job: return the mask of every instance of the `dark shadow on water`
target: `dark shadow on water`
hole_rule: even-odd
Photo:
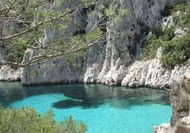
[[[62,100],[52,104],[52,108],[63,109],[76,107],[80,107],[85,109],[90,108],[96,108],[106,103],[107,104],[112,107],[119,108],[129,109],[131,107],[135,105],[154,104],[164,104],[168,105],[169,103],[169,99],[168,92],[162,90],[156,89],[140,88],[136,89],[132,89],[124,87],[109,86],[96,84],[97,85],[91,84],[93,85],[78,84],[66,85],[46,86],[24,87],[19,83],[4,83],[0,82],[0,104],[4,106],[9,106],[10,103],[18,101],[29,97],[46,94],[62,94],[70,99]]]
[[[103,104],[103,101],[102,103],[98,102],[94,102],[94,103],[87,101],[82,101],[68,100],[62,100],[64,101],[59,101],[55,103],[54,102],[52,106],[53,108],[62,109],[71,108],[76,107],[80,107],[84,109],[93,108],[99,107],[99,106]]]
[[[82,102],[80,101],[76,101],[69,99],[71,100],[65,100],[57,102],[53,104],[53,107],[56,108],[62,109],[75,107],[78,106],[82,106]]]
[[[55,103],[53,103],[52,107],[55,108],[60,109],[64,109],[76,107],[82,107],[84,109],[89,108],[93,108],[97,107],[102,103],[91,103],[82,101],[78,101],[70,99],[67,100],[59,101]]]

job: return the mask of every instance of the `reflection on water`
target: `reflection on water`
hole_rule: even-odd
[[[21,108],[24,106],[33,107],[38,113],[43,114],[51,108],[53,109],[55,116],[55,120],[59,122],[64,120],[72,115],[77,121],[82,120],[88,127],[87,133],[152,133],[152,127],[159,124],[169,122],[171,115],[171,108],[168,104],[169,99],[167,91],[144,88],[130,89],[125,87],[121,87],[100,85],[90,85],[78,84],[68,85],[46,86],[24,87],[19,83],[4,83],[0,82],[0,105],[16,108]]]
[[[7,106],[11,103],[28,97],[40,95],[53,93],[62,94],[68,98],[56,102],[52,104],[52,107],[55,108],[62,109],[75,107],[90,108],[95,108],[105,103],[109,103],[110,106],[117,108],[129,108],[134,105],[140,105],[152,103],[161,104],[169,104],[168,92],[162,90],[152,89],[145,88],[131,89],[124,87],[109,86],[101,85],[86,85],[82,84],[70,85],[45,86],[31,87],[24,87],[18,82],[10,83],[0,82],[0,101],[2,105]]]

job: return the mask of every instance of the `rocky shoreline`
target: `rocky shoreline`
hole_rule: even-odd
[[[182,77],[187,70],[189,66],[181,66],[183,67],[177,66],[171,70],[163,67],[160,63],[158,59],[153,59],[155,60],[143,61],[137,61],[132,64],[127,68],[124,69],[123,72],[118,72],[124,74],[122,75],[119,80],[119,76],[118,73],[113,73],[112,75],[100,79],[98,75],[96,78],[94,74],[93,81],[88,79],[92,78],[92,75],[79,76],[79,77],[83,77],[78,80],[78,79],[71,81],[73,80],[68,80],[72,78],[69,78],[59,82],[58,81],[52,82],[50,79],[50,82],[45,82],[43,78],[42,79],[38,79],[38,82],[34,83],[27,84],[23,83],[26,85],[42,85],[46,84],[46,85],[50,84],[54,84],[75,83],[100,83],[108,85],[119,85],[129,87],[141,87],[162,88],[167,88],[171,85],[172,81],[178,77]],[[25,82],[26,78],[21,75],[24,75],[23,70],[22,68],[14,69],[9,66],[3,66],[0,70],[0,81],[17,81],[22,80],[20,81]]]
[[[172,114],[171,123],[166,123],[159,126],[155,126],[153,130],[154,132],[155,133],[189,133],[190,131],[190,118],[189,114],[190,110],[189,105],[190,101],[190,70],[188,66],[179,67],[179,66],[174,68],[173,70],[165,69],[160,65],[159,61],[155,59],[155,60],[148,61],[144,62],[138,61],[131,65],[128,69],[124,78],[121,83],[122,83],[122,86],[137,87],[144,86],[142,87],[162,88],[166,87],[170,87],[170,100],[172,108]],[[13,71],[13,69],[8,67],[9,66],[5,66],[0,69],[1,80],[8,81],[13,81],[21,79],[22,80],[21,76],[23,73],[22,69],[17,69],[17,71]],[[38,84],[33,84],[36,85]]]

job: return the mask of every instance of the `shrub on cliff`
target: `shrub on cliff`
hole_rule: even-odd
[[[163,52],[160,60],[162,64],[166,67],[172,68],[176,65],[189,63],[190,53],[190,8],[190,4],[188,3],[181,2],[171,8],[169,11],[174,18],[173,19],[174,21],[173,26],[169,26],[164,28],[160,27],[153,27],[151,31],[152,34],[149,34],[146,41],[142,51],[142,59],[146,60],[147,59],[151,59],[155,58],[157,51],[158,48],[161,47],[163,48]],[[175,38],[175,34],[174,32],[176,28],[177,28],[180,27],[184,29],[186,29],[186,34],[185,34],[181,37]]]
[[[163,44],[163,40],[164,42],[169,41],[171,41],[174,37],[174,27],[168,27],[164,29],[161,29],[163,28],[159,26],[157,27],[153,27],[151,30],[150,34],[149,34],[145,43],[142,50],[142,59],[144,60],[151,59],[155,58],[158,48],[162,46],[163,47],[164,47]]]
[[[169,67],[173,67],[177,64],[184,64],[188,63],[188,61],[190,57],[190,34],[185,35],[184,37],[170,41],[164,42],[164,47],[163,45],[164,49],[163,54],[161,58],[161,62],[164,66]]]
[[[43,116],[39,115],[34,109],[27,108],[17,109],[4,108],[0,108],[0,132],[3,133],[85,133],[85,132],[87,128],[83,123],[78,123],[74,121],[72,117],[71,117],[63,122],[59,123],[55,123],[57,122],[53,119],[53,113],[54,112],[50,111],[46,114]]]

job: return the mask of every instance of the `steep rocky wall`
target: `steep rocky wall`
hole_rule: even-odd
[[[137,0],[129,1],[131,0],[117,0],[112,6],[111,4],[111,9],[115,10],[124,9],[128,9],[129,11],[128,15],[124,16],[122,22],[118,23],[110,22],[108,22],[109,26],[107,28],[107,36],[106,51],[102,69],[98,75],[97,80],[98,83],[102,83],[112,85],[120,84],[124,77],[126,73],[126,70],[129,64],[134,61],[134,60],[136,56],[136,48],[138,43],[142,37],[144,30],[145,27],[151,27],[154,25],[158,24],[160,19],[160,11],[163,10],[168,3],[165,0],[161,1],[151,1],[145,0],[141,1]],[[112,37],[117,36],[119,35],[119,37],[112,39]],[[88,78],[88,76],[84,78]],[[167,1],[170,2],[172,1]]]
[[[190,69],[188,69],[186,73],[183,76],[179,77],[172,82],[171,86],[170,95],[170,99],[172,107],[172,114],[171,123],[169,124],[163,124],[160,126],[154,128],[154,132],[157,133],[189,133],[190,131],[190,107]]]
[[[92,47],[88,49],[85,55],[77,58],[73,64],[65,61],[64,62],[62,58],[58,58],[42,62],[35,66],[25,67],[22,76],[22,83],[28,85],[33,84],[56,83],[69,83],[73,82],[96,83],[102,83],[112,85],[121,84],[124,86],[143,86],[145,85],[153,87],[159,87],[168,86],[168,83],[175,73],[183,74],[185,67],[183,68],[176,67],[173,71],[166,70],[161,66],[159,62],[154,60],[147,62],[137,62],[133,63],[137,57],[137,50],[139,43],[147,29],[158,24],[161,20],[160,12],[164,10],[166,6],[170,5],[178,0],[161,0],[157,1],[153,0],[116,0],[114,3],[110,4],[110,8],[115,10],[124,9],[128,9],[128,14],[122,17],[122,21],[118,23],[111,21],[107,21],[106,26],[106,43],[100,44]],[[81,11],[74,15],[74,19],[79,25],[87,31],[94,25],[92,24],[96,22],[101,19],[101,14],[98,7],[102,4],[105,4],[107,1],[98,0],[96,3],[94,10],[95,14],[85,14]],[[72,35],[77,29],[75,22],[68,27],[68,33]],[[27,57],[32,56],[32,52],[30,50],[26,52]],[[84,19],[85,17],[87,23],[84,25]],[[74,6],[77,3],[73,2]],[[180,68],[180,72],[176,72],[179,70]],[[136,77],[132,75],[137,75]],[[141,71],[141,74],[138,73]]]
[[[83,68],[83,59],[80,57],[74,59],[71,63],[63,58],[64,57],[57,57],[59,58],[54,58],[49,60],[45,60],[34,65],[26,67],[23,69],[22,78],[22,83],[26,85],[46,84],[65,83],[69,83],[78,82]],[[53,30],[50,28],[46,28],[45,31],[45,36],[42,40],[42,44],[44,45],[48,45],[48,42],[55,38],[62,38],[60,37],[70,38],[79,28],[84,29],[85,29],[86,23],[87,22],[83,20],[86,18],[86,15],[82,9],[78,12],[74,13],[72,17],[72,21],[69,21],[69,25],[67,27],[65,32],[61,32],[59,29]],[[67,8],[75,7],[78,5],[78,1],[72,0],[71,1],[60,3],[62,4],[58,5],[57,10],[64,10]],[[26,49],[24,57],[23,62],[25,62],[34,56],[38,55],[38,53],[37,52],[30,49]]]

